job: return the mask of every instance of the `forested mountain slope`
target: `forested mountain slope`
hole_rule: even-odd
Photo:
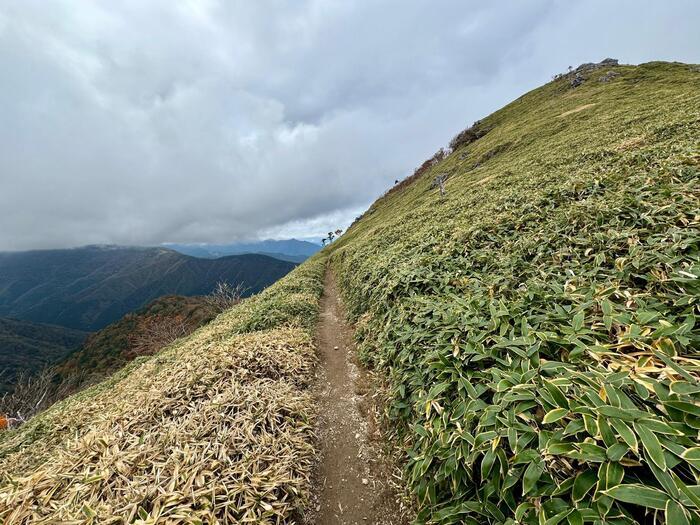
[[[76,249],[0,253],[0,315],[90,331],[98,330],[159,297],[172,294],[190,296],[208,294],[218,282],[224,281],[234,285],[241,284],[249,294],[258,292],[290,271],[295,264],[256,254],[240,255],[211,259],[199,259],[162,248],[141,248],[110,246],[90,246]]]
[[[72,351],[79,347],[88,335],[87,333],[58,326],[42,324],[6,318],[0,318],[0,396],[10,388],[19,373],[35,373],[43,367],[65,357]]]
[[[137,311],[128,313],[124,317],[91,335],[78,347],[74,347],[72,352],[55,363],[55,371],[63,380],[77,377],[86,382],[92,382],[112,374],[137,357],[154,353],[174,338],[186,335],[213,319],[219,313],[204,297],[198,296],[190,297],[169,295],[159,298]]]

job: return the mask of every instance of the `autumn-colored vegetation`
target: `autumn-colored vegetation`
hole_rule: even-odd
[[[109,375],[140,355],[149,355],[159,350],[168,343],[180,337],[187,335],[213,319],[217,313],[203,297],[164,296],[154,301],[142,309],[128,314],[118,321],[90,336],[81,347],[57,365],[57,371],[62,381],[82,374],[84,382],[93,383]]]

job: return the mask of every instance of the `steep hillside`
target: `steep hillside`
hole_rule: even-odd
[[[202,297],[166,296],[157,299],[138,311],[129,313],[118,321],[89,336],[79,347],[56,363],[56,371],[63,378],[79,375],[90,381],[110,375],[138,356],[151,354],[159,348],[148,348],[152,346],[158,347],[158,339],[168,338],[170,334],[182,336],[188,334],[216,317],[216,310]]]
[[[700,447],[700,332],[696,323],[700,293],[700,66],[664,63],[582,69],[528,93],[456,137],[454,152],[439,154],[416,174],[380,199],[328,250],[362,341],[364,359],[383,373],[390,383],[388,414],[394,444],[404,451],[406,480],[416,497],[422,523],[621,523],[648,522],[687,523],[700,521]]]
[[[0,318],[0,396],[9,389],[17,375],[22,372],[33,373],[48,364],[63,358],[69,353],[81,345],[88,335],[87,333],[58,326],[35,323],[6,318]]]
[[[293,523],[305,507],[313,458],[313,402],[308,389],[315,360],[310,331],[316,322],[326,260],[317,256],[263,292],[231,309],[203,328],[157,355],[139,358],[106,381],[58,403],[20,428],[0,433],[0,522],[7,524],[62,523]]]
[[[260,255],[245,255],[226,257],[213,260],[190,257],[171,250],[159,248],[136,248],[91,246],[77,249],[0,253],[0,315],[38,322],[56,324],[81,330],[94,331],[100,329],[161,296],[174,294],[187,296],[208,294],[219,280],[233,284],[242,283],[248,294],[258,292],[284,275],[295,266],[291,263]]]

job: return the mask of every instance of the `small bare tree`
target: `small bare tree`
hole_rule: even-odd
[[[0,429],[16,427],[22,424],[38,413],[44,410],[57,401],[67,397],[74,389],[74,385],[69,382],[58,382],[55,369],[46,368],[35,374],[30,374],[22,371],[13,382],[12,390],[0,397]]]
[[[218,282],[213,291],[205,298],[208,305],[212,307],[217,313],[222,312],[238,304],[242,299],[242,297],[246,290],[241,283],[234,286],[226,282]]]
[[[447,176],[446,174],[443,174],[436,176],[431,186],[432,187],[438,187],[439,189],[441,198],[442,198],[446,195],[445,183]]]
[[[129,338],[130,350],[135,356],[152,355],[171,343],[180,338],[190,334],[192,331],[183,320],[159,317],[153,319],[140,329],[132,334]]]

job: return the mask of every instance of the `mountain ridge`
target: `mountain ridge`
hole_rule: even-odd
[[[296,523],[311,503],[311,483],[318,439],[313,430],[315,403],[309,384],[316,366],[313,339],[326,270],[333,270],[358,341],[361,362],[372,369],[383,420],[382,434],[398,462],[418,523],[437,525],[473,524],[691,523],[699,521],[697,435],[700,399],[700,334],[696,325],[700,287],[700,148],[700,70],[697,66],[657,62],[635,66],[612,65],[562,76],[526,94],[459,134],[453,148],[428,160],[409,181],[382,196],[346,233],[266,290],[227,311],[206,326],[154,356],[135,361],[104,382],[53,407],[18,429],[0,433],[0,467],[7,479],[0,486],[0,517],[19,522],[83,519],[189,519],[195,522]]]
[[[276,240],[269,239],[260,241],[239,242],[226,244],[208,244],[204,243],[194,244],[167,243],[163,245],[178,252],[196,257],[215,258],[230,255],[251,254],[249,253],[263,254],[293,262],[301,262],[320,250],[321,246],[310,242],[296,239]]]
[[[204,295],[210,292],[218,281],[226,281],[234,285],[242,284],[247,295],[258,292],[292,269],[294,264],[267,256],[254,254],[235,255],[214,259],[199,259],[164,248],[101,246],[90,246],[64,250],[38,250],[26,252],[0,252],[0,316],[14,317],[31,321],[62,325],[71,328],[93,331],[101,328],[158,297],[165,295]]]

